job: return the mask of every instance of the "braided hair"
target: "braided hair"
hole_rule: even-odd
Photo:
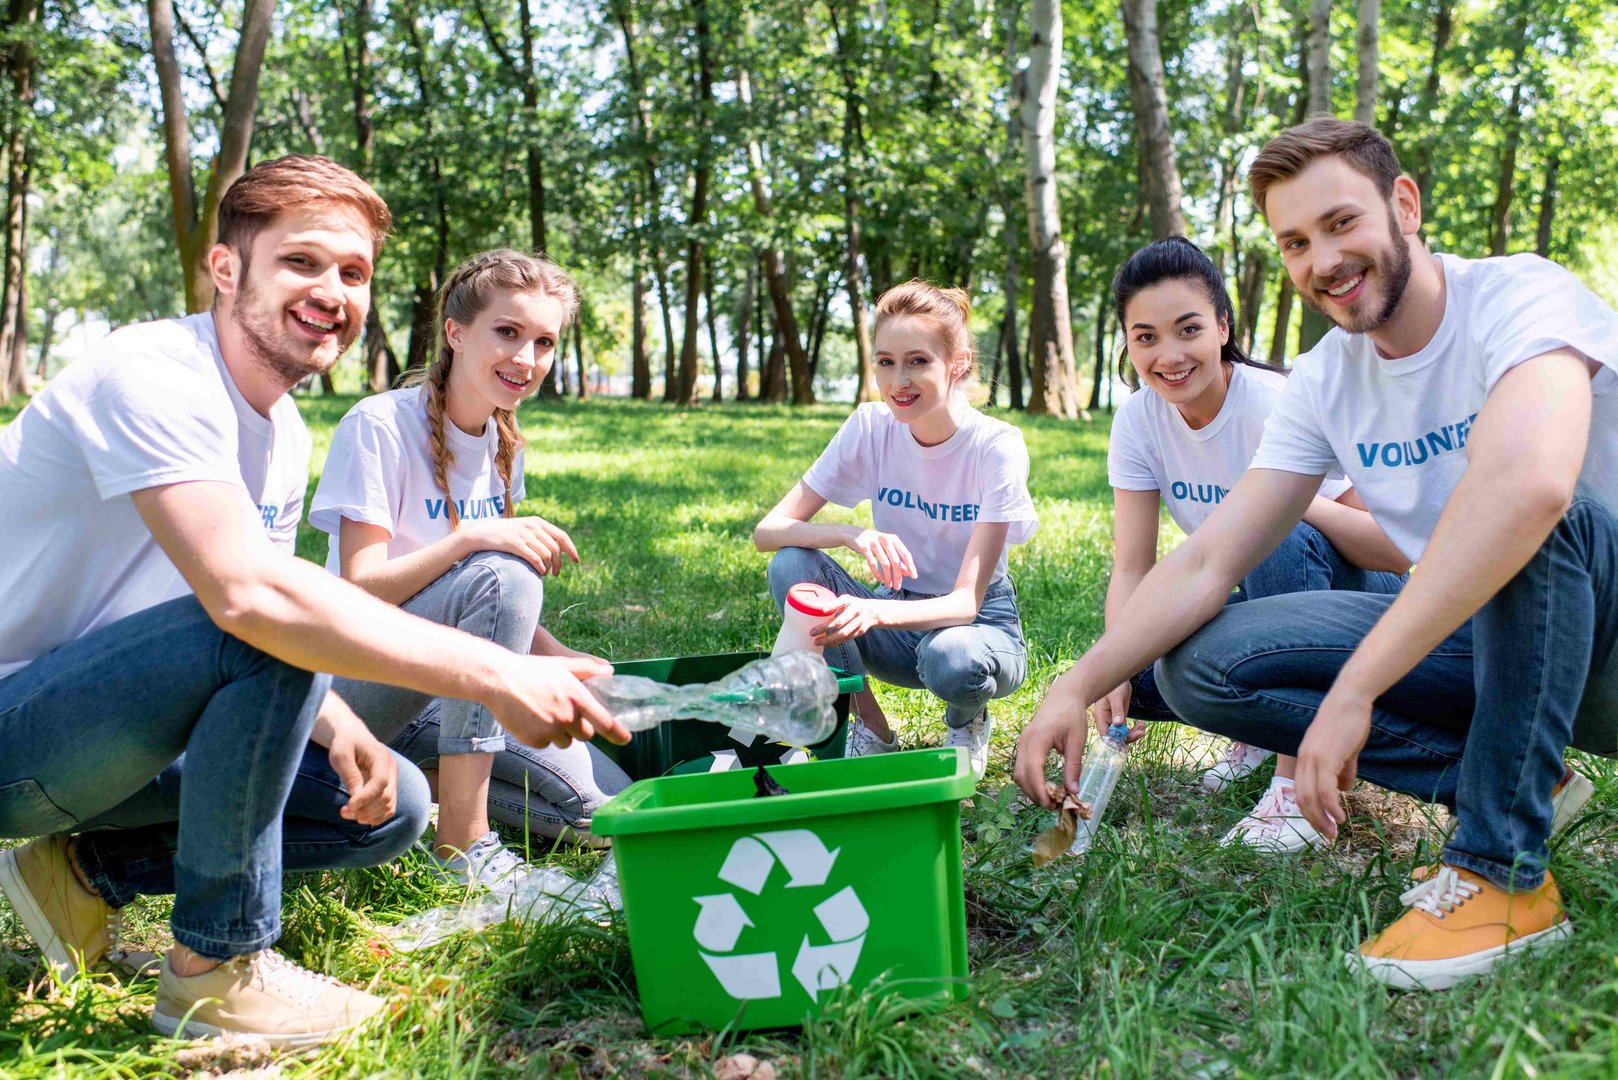
[[[455,357],[445,335],[445,321],[452,319],[464,326],[470,324],[499,294],[507,292],[536,292],[562,301],[564,325],[576,315],[579,304],[578,288],[569,275],[550,260],[509,249],[496,249],[477,254],[456,267],[439,291],[435,308],[436,337],[432,360],[424,372],[412,373],[402,385],[424,385],[435,481],[446,497],[446,510],[453,530],[461,521],[449,484],[449,474],[455,455],[446,438],[447,389]],[[513,517],[512,473],[517,452],[522,445],[521,429],[513,410],[495,409],[493,416],[497,431],[496,467],[505,489],[503,517]]]

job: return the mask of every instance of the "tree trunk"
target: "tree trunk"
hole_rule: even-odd
[[[10,154],[3,301],[0,305],[0,366],[6,369],[6,377],[0,391],[0,402],[28,391],[26,345],[27,310],[26,301],[26,204],[30,180],[30,162],[24,139],[14,132],[22,126],[21,117],[13,117],[13,137],[9,140]]]
[[[182,77],[174,46],[174,13],[172,0],[147,0],[153,56],[157,70],[164,120],[165,157],[168,169],[176,244],[183,268],[188,311],[199,312],[211,307],[214,287],[202,259],[217,238],[217,207],[226,189],[244,172],[257,102],[259,76],[272,19],[274,0],[246,0],[241,32],[220,127],[219,149],[210,167],[208,182],[200,201],[195,190],[191,142],[183,95]],[[17,0],[22,3],[37,4],[38,0]]]
[[[55,326],[60,313],[58,297],[58,277],[60,270],[60,258],[61,246],[58,238],[52,235],[49,259],[43,281],[46,291],[42,323],[42,333],[36,370],[39,382],[45,382],[49,373],[49,359],[55,336]]]
[[[583,316],[582,311],[575,318],[573,326],[575,349],[577,380],[576,395],[582,401],[590,398],[591,392],[587,376],[587,365],[583,325]]]
[[[416,286],[412,296],[411,321],[407,355],[407,368],[412,369],[426,366],[432,359],[431,353],[434,347],[436,338],[436,328],[434,324],[435,286],[430,282]]]
[[[1527,42],[1527,15],[1519,15],[1514,27],[1513,60],[1513,84],[1504,124],[1506,137],[1497,178],[1497,193],[1491,210],[1490,231],[1490,255],[1499,256],[1506,254],[1510,233],[1510,210],[1514,195],[1516,161],[1521,134],[1524,78],[1522,68]]]
[[[1306,117],[1332,114],[1331,93],[1332,77],[1331,73],[1330,0],[1311,0],[1308,31],[1304,46],[1307,93]],[[1330,328],[1329,319],[1305,303],[1302,312],[1299,346],[1301,353],[1311,350]]]
[[[1077,395],[1066,279],[1067,249],[1061,234],[1055,158],[1054,125],[1061,62],[1062,18],[1059,0],[1034,0],[1030,18],[1030,64],[1024,78],[1013,81],[1020,94],[1025,141],[1028,227],[1034,274],[1034,293],[1031,317],[1033,386],[1028,411],[1072,419],[1078,415]]]
[[[1149,211],[1153,237],[1159,239],[1173,235],[1185,235],[1187,231],[1182,206],[1182,190],[1175,157],[1166,99],[1166,77],[1162,61],[1157,19],[1156,0],[1121,0],[1128,47],[1128,76],[1143,167],[1141,181]]]
[[[651,393],[651,369],[646,337],[646,284],[643,260],[643,241],[638,227],[634,230],[631,281],[631,397],[636,400],[649,400]]]
[[[1110,295],[1110,289],[1103,289],[1098,300],[1095,320],[1094,371],[1088,408],[1093,411],[1100,408],[1102,386],[1110,381],[1110,373],[1108,369],[1106,344],[1107,336],[1106,330]]]
[[[1306,44],[1308,99],[1306,117],[1332,114],[1331,93],[1332,80],[1330,63],[1331,53],[1330,16],[1331,0],[1311,0]]]
[[[754,316],[757,272],[756,256],[749,252],[742,292],[735,314],[736,388],[735,401],[747,401],[751,397],[748,382],[750,336],[756,320]],[[757,333],[762,341],[762,327]]]
[[[1269,363],[1279,366],[1286,363],[1288,337],[1290,332],[1291,316],[1294,294],[1294,289],[1288,273],[1283,268],[1276,299],[1276,319],[1269,354],[1267,358]]]
[[[1416,182],[1425,206],[1428,202],[1428,189],[1431,172],[1432,149],[1437,140],[1432,131],[1432,113],[1436,109],[1440,92],[1442,62],[1452,34],[1454,0],[1436,0],[1432,46],[1427,76],[1418,107],[1418,114],[1414,119],[1419,138],[1415,176]]]
[[[1241,271],[1238,288],[1239,314],[1239,339],[1245,352],[1251,355],[1254,350],[1262,305],[1263,289],[1268,264],[1260,252],[1255,251],[1246,255]]]
[[[669,295],[667,276],[667,268],[660,264],[654,264],[664,335],[664,362],[662,399],[665,403],[672,402],[676,396],[678,384],[677,380],[676,353],[674,342],[672,310]]]
[[[358,176],[370,177],[374,153],[374,129],[371,117],[369,88],[372,62],[369,48],[370,0],[356,0],[354,7],[354,26],[352,60],[350,75],[355,133],[354,166]],[[401,373],[398,359],[388,339],[380,313],[377,299],[374,295],[366,319],[364,334],[366,385],[371,392],[380,392],[389,388]],[[350,55],[345,46],[345,59]],[[339,16],[344,9],[339,5]]]
[[[1379,25],[1381,0],[1359,0],[1356,42],[1358,62],[1354,118],[1358,121],[1374,126],[1376,122],[1376,107],[1379,89]]]
[[[1556,204],[1558,176],[1561,152],[1559,147],[1553,146],[1550,150],[1540,200],[1536,236],[1536,253],[1542,257],[1549,258],[1552,250],[1552,230]]]
[[[717,317],[714,305],[714,271],[711,253],[707,259],[707,266],[704,281],[704,309],[714,377],[711,399],[716,404],[723,400],[722,389],[722,367],[717,334]]]
[[[808,358],[792,303],[781,251],[772,245],[764,248],[762,255],[765,283],[773,311],[776,343],[783,348],[790,371],[792,405],[813,404],[815,399]],[[765,221],[771,220],[771,201],[766,182],[762,147],[756,138],[749,136],[747,146],[749,180],[756,212]],[[752,100],[750,80],[746,69],[739,69],[737,81],[738,97],[745,109],[750,109]]]
[[[846,35],[839,17],[839,0],[827,0],[843,88],[844,117],[842,141],[842,183],[844,199],[846,247],[845,274],[852,326],[856,345],[856,385],[854,398],[855,404],[876,400],[870,328],[867,323],[866,305],[861,264],[861,246],[859,222],[860,201],[857,178],[860,174],[864,148],[863,130],[857,83],[856,48],[851,38],[858,30],[858,8],[851,4]]]

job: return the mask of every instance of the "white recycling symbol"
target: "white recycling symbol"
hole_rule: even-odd
[[[700,906],[693,933],[703,959],[728,995],[741,1001],[781,997],[780,959],[775,952],[732,954],[744,929],[755,926],[732,891],[692,898]],[[823,887],[841,848],[828,850],[815,832],[799,829],[760,833],[735,840],[717,876],[723,881],[754,896],[759,896],[777,860],[788,874],[787,888]],[[813,999],[821,991],[836,989],[849,981],[859,960],[870,918],[850,885],[815,906],[813,911],[831,943],[815,946],[806,933],[791,966],[791,973]]]

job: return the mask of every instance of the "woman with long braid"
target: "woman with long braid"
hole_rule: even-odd
[[[549,260],[497,249],[473,257],[452,272],[438,296],[436,348],[431,365],[413,384],[364,399],[338,425],[311,508],[310,522],[331,535],[327,568],[413,613],[534,655],[575,655],[539,624],[544,577],[579,557],[566,531],[536,516],[515,516],[515,505],[524,498],[523,439],[514,411],[538,388],[553,362],[555,347],[579,303],[576,285]],[[628,777],[594,747],[581,743],[537,750],[515,743],[481,704],[339,679],[334,688],[385,742],[418,764],[437,760],[438,823],[433,853],[443,872],[463,883],[513,889],[527,868],[490,827],[490,819],[550,837],[588,840],[592,810],[628,784]]]

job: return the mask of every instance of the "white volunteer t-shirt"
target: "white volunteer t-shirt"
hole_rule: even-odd
[[[1178,409],[1148,387],[1134,392],[1117,412],[1110,435],[1108,454],[1109,481],[1113,488],[1128,491],[1158,491],[1175,523],[1188,535],[1203,523],[1247,469],[1263,435],[1264,425],[1288,379],[1283,373],[1235,363],[1224,402],[1215,418],[1201,429],[1191,429]],[[1320,489],[1321,496],[1334,500],[1350,486],[1335,468]]]
[[[1594,405],[1583,479],[1612,507],[1618,504],[1618,316],[1566,269],[1532,254],[1469,261],[1449,254],[1437,256],[1446,280],[1445,308],[1439,329],[1426,347],[1410,356],[1388,361],[1379,357],[1369,337],[1332,329],[1310,353],[1301,357],[1270,419],[1252,467],[1319,474],[1340,466],[1386,534],[1413,562],[1420,559],[1446,502],[1467,467],[1466,444],[1472,423],[1498,380],[1516,365],[1555,349],[1570,347],[1603,366],[1593,381]]]
[[[217,481],[245,488],[274,544],[291,555],[307,483],[312,442],[292,398],[281,396],[266,419],[243,399],[221,358],[211,313],[177,319],[132,325],[107,336],[92,356],[69,365],[0,436],[0,537],[0,677],[12,674],[52,649],[117,620],[190,592],[177,570],[161,550],[134,508],[131,492],[188,481]]]
[[[327,569],[340,572],[340,526],[343,518],[380,527],[389,531],[388,558],[405,556],[452,533],[444,492],[435,481],[424,386],[412,386],[367,397],[351,408],[338,425],[310,509],[310,525],[330,534]],[[503,516],[506,491],[496,466],[497,430],[492,418],[480,436],[467,435],[446,418],[445,439],[453,454],[448,478],[461,522]],[[525,497],[523,450],[519,447],[512,470],[512,497],[519,502]]]
[[[915,560],[919,577],[905,582],[905,589],[927,594],[943,594],[954,587],[974,525],[979,521],[1011,523],[1007,547],[1029,541],[1037,527],[1037,516],[1027,489],[1029,459],[1021,431],[1013,426],[970,409],[956,434],[938,446],[922,447],[883,403],[865,403],[854,411],[803,478],[805,485],[830,502],[851,508],[870,499],[875,529],[898,535]],[[993,580],[1006,575],[1006,551],[1001,552]]]

